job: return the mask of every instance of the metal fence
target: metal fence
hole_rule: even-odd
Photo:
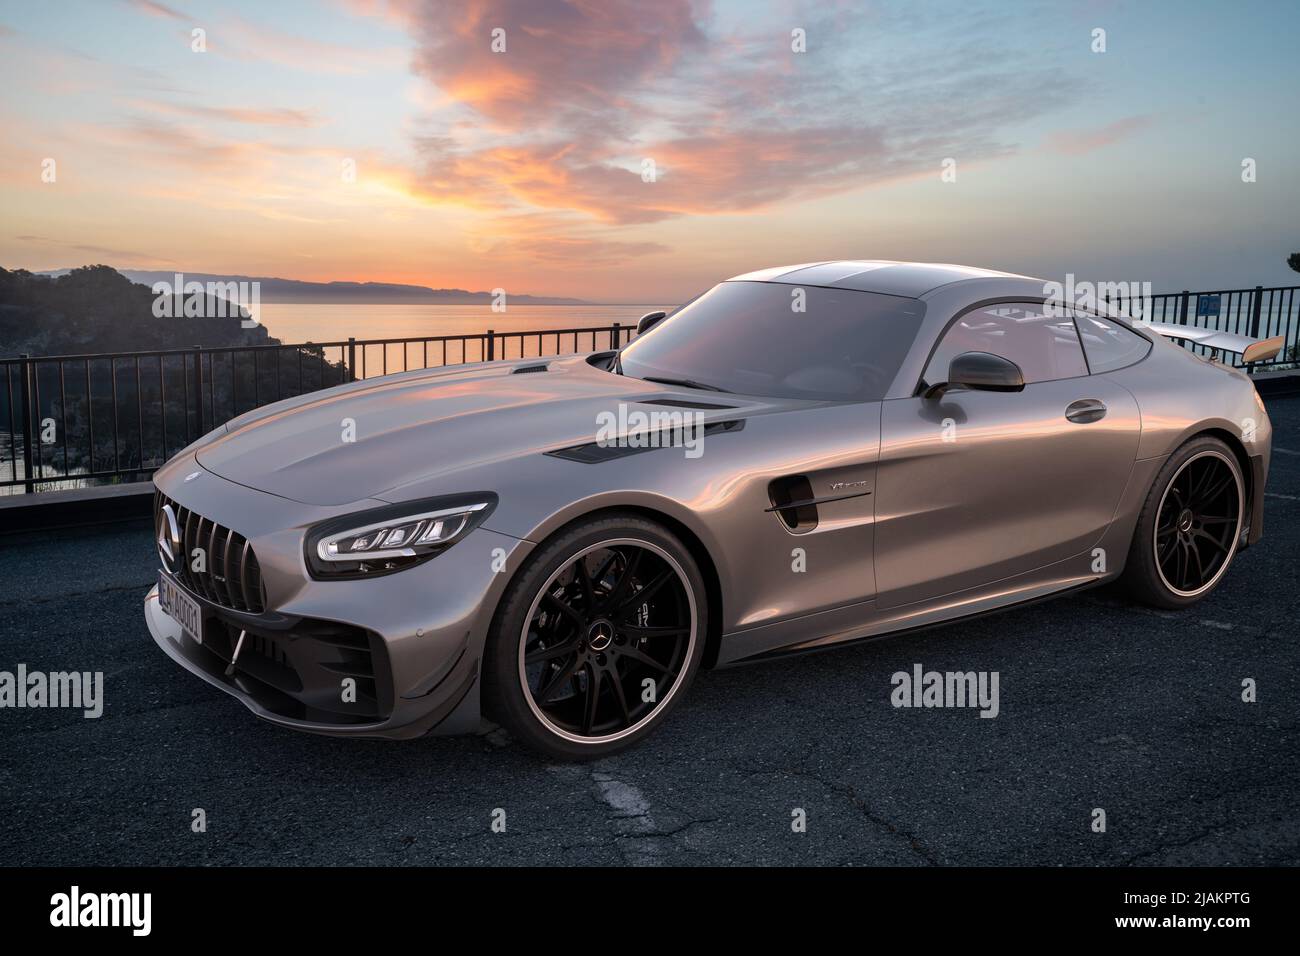
[[[210,430],[260,405],[344,383],[402,371],[501,359],[539,357],[620,347],[632,338],[636,327],[616,323],[606,326],[514,332],[487,331],[473,334],[280,345],[238,346],[0,359],[0,494],[144,480],[181,449]]]
[[[620,347],[634,336],[635,327],[616,323],[609,326],[516,332],[488,331],[474,334],[314,343],[31,357],[0,360],[3,387],[0,433],[0,493],[30,492],[96,483],[144,480],[181,448],[221,424],[260,405],[346,382],[412,369]],[[1280,355],[1247,370],[1300,363],[1300,286],[1156,294],[1140,302],[1106,295],[1106,302],[1144,320],[1210,328],[1261,338],[1283,335],[1286,343]]]
[[[1184,291],[1152,295],[1140,303],[1129,297],[1105,297],[1106,303],[1123,309],[1135,319],[1213,329],[1261,339],[1284,335],[1285,346],[1275,358],[1251,364],[1248,371],[1274,366],[1293,365],[1300,360],[1300,287],[1258,287],[1253,288],[1200,292]],[[1202,346],[1188,346],[1199,355],[1212,351]],[[1234,359],[1240,364],[1239,355]]]

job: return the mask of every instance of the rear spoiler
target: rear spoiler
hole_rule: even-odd
[[[1145,327],[1167,338],[1191,342],[1213,350],[1240,354],[1244,363],[1258,362],[1272,358],[1280,353],[1285,344],[1285,337],[1280,335],[1260,340],[1241,335],[1209,329],[1169,323],[1150,322],[1138,325],[1139,329]]]

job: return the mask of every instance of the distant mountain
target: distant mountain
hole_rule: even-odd
[[[333,304],[489,304],[493,298],[492,292],[474,292],[461,289],[434,289],[422,286],[389,283],[337,281],[322,283],[277,278],[183,272],[185,282],[258,282],[261,303]],[[508,304],[549,305],[590,305],[584,299],[537,296],[508,293]],[[120,270],[121,274],[133,281],[150,286],[159,281],[174,283],[176,272]],[[39,275],[56,276],[65,274],[68,270],[53,270]]]
[[[32,444],[32,460],[39,487],[58,487],[61,480],[112,469],[128,480],[142,480],[195,437],[219,423],[263,403],[343,383],[351,378],[341,356],[327,355],[320,345],[284,345],[263,327],[243,328],[244,313],[229,300],[203,292],[168,298],[104,265],[81,267],[56,277],[0,268],[0,357],[34,356],[29,368],[32,421],[44,424],[47,418],[57,423],[62,447],[44,448],[46,438]],[[33,475],[22,462],[25,445],[0,431],[0,448],[14,448],[14,474]],[[40,356],[86,355],[85,363],[40,361]],[[158,355],[123,359],[89,356],[157,350]],[[9,398],[14,402],[19,377],[15,374]],[[189,352],[193,345],[216,349],[205,353]],[[22,419],[11,407],[9,422]]]
[[[264,327],[242,328],[240,314],[229,304],[204,296],[201,308],[206,317],[185,317],[178,307],[174,317],[155,316],[156,297],[148,286],[133,282],[106,265],[80,267],[55,277],[18,270],[10,271],[0,268],[0,356],[77,354],[177,348],[277,344]]]

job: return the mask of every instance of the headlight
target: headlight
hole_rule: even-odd
[[[354,578],[378,576],[400,570],[422,562],[445,550],[466,536],[490,514],[499,499],[491,492],[428,499],[374,509],[325,522],[310,529],[305,539],[305,557],[313,578]]]

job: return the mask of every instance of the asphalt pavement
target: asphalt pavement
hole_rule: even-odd
[[[1241,554],[1218,592],[1193,609],[1170,614],[1134,606],[1112,589],[1100,589],[968,622],[805,657],[702,674],[667,724],[629,753],[594,764],[560,765],[535,757],[500,731],[477,736],[398,742],[333,740],[274,728],[172,663],[151,641],[140,604],[156,573],[149,529],[140,526],[0,540],[0,669],[104,671],[105,705],[98,720],[67,709],[0,709],[0,864],[854,864],[1204,865],[1300,863],[1300,673],[1297,554],[1300,549],[1300,397],[1270,401],[1275,437],[1263,542]],[[999,716],[982,720],[973,709],[904,709],[891,706],[892,673],[925,670],[999,672]],[[1255,681],[1256,702],[1241,700],[1246,678]],[[194,809],[204,810],[206,832],[194,832]],[[1105,832],[1094,830],[1097,808],[1105,811]]]

